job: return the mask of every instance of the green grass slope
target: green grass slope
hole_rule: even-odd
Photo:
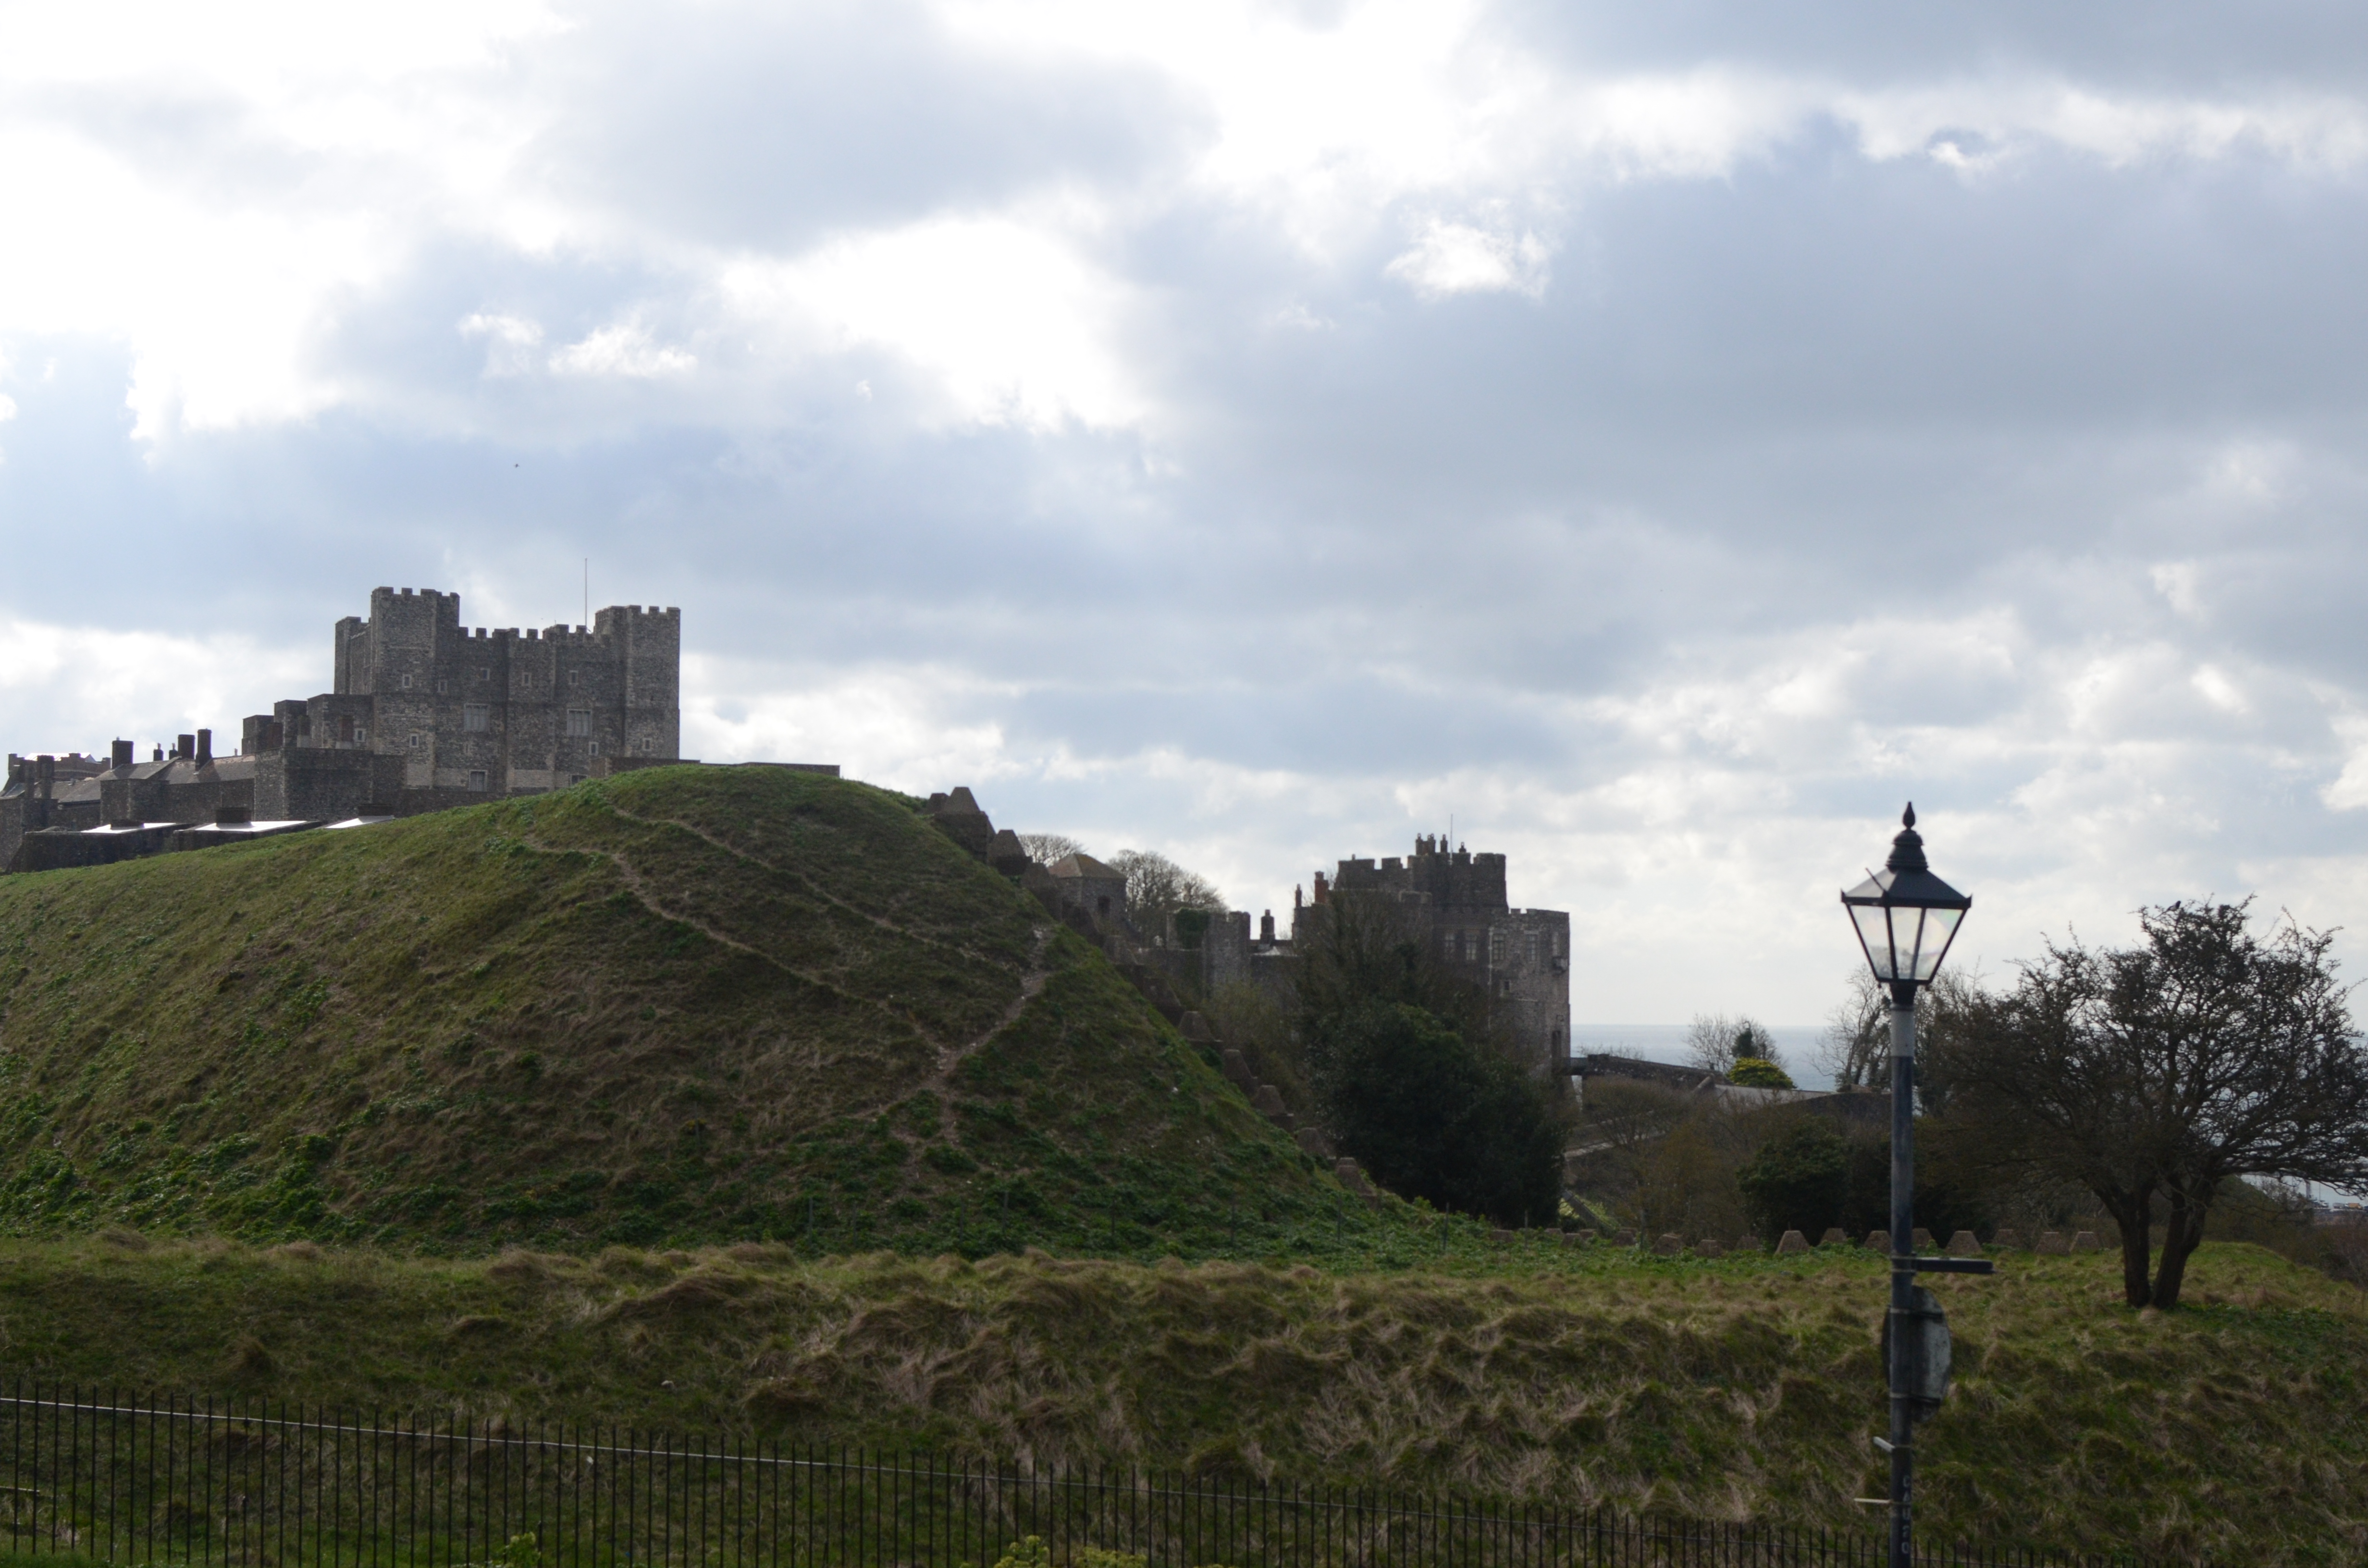
[[[1042,1257],[795,1259],[782,1246],[459,1260],[124,1237],[0,1245],[0,1374],[441,1415],[571,1419],[779,1436],[815,1443],[916,1444],[1049,1466],[1116,1458],[1227,1476],[1393,1484],[1872,1530],[1874,1517],[1850,1499],[1880,1494],[1882,1261],[1850,1252],[1691,1261],[1521,1244],[1454,1252],[1444,1267],[1348,1273],[1225,1261],[1193,1266]],[[1957,1339],[1955,1392],[1919,1437],[1923,1537],[2116,1550],[2233,1564],[2348,1563],[2368,1559],[2368,1328],[2360,1294],[2248,1245],[2214,1244],[2196,1257],[2189,1310],[2133,1313],[2118,1304],[2117,1258],[2007,1256],[1995,1278],[1936,1278]]]
[[[1235,1238],[1371,1230],[1378,1225],[1261,1118],[1086,944],[936,830],[907,799],[852,782],[762,768],[672,768],[397,823],[72,871],[0,878],[0,1232],[28,1235],[103,1226],[448,1250],[783,1240],[819,1251],[1054,1246],[1155,1256]]]

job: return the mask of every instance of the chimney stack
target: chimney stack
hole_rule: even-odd
[[[188,733],[181,733],[176,738],[176,745],[174,756],[177,758],[189,758],[194,756],[195,747],[195,735]]]
[[[132,767],[134,756],[133,744],[128,740],[117,739],[111,744],[111,767],[116,769],[124,769]]]
[[[200,767],[212,765],[211,733],[210,729],[202,728],[196,732],[196,744],[195,763]]]

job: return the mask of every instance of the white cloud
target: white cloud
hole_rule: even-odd
[[[683,748],[707,760],[837,763],[847,776],[925,795],[960,784],[1009,778],[1021,765],[1008,755],[1001,727],[969,715],[1010,687],[985,682],[965,670],[921,665],[794,669],[687,652],[683,663]]]
[[[2202,584],[2203,567],[2197,561],[2160,562],[2150,568],[2150,579],[2156,589],[2174,610],[2185,617],[2197,617],[2203,613]]]
[[[2035,70],[1861,85],[1828,73],[1724,62],[1652,71],[1562,62],[1533,47],[1480,0],[1361,0],[1313,11],[1238,0],[1136,7],[1066,0],[946,0],[939,14],[984,74],[1018,59],[1125,65],[1173,82],[1208,118],[1186,162],[1148,168],[1136,188],[1025,196],[844,233],[804,254],[709,255],[669,232],[656,213],[608,210],[552,153],[552,127],[599,107],[575,101],[555,50],[599,48],[604,18],[516,0],[374,12],[277,5],[8,7],[0,72],[0,210],[43,243],[0,250],[0,333],[82,333],[130,346],[141,435],[298,420],[370,392],[371,377],[342,377],[321,351],[339,315],[441,244],[494,244],[523,258],[658,265],[684,309],[712,294],[791,301],[838,347],[884,347],[942,383],[927,416],[1049,428],[1131,425],[1157,400],[1115,338],[1130,285],[1090,254],[1108,233],[1204,199],[1276,234],[1322,268],[1357,253],[1407,205],[1451,214],[1507,203],[1534,216],[1521,225],[1434,217],[1389,270],[1422,293],[1544,290],[1557,212],[1592,183],[1721,179],[1825,119],[1851,126],[1867,158],[1929,156],[1973,172],[2037,144],[2062,147],[2117,168],[2153,159],[2219,160],[2251,153],[2316,170],[2353,170],[2368,158],[2368,110],[2351,97],[2262,86],[2182,97]],[[683,378],[692,355],[618,324],[562,348],[550,366],[563,374]],[[486,375],[518,369],[495,339]]]
[[[0,205],[17,235],[40,234],[41,243],[0,246],[0,333],[82,334],[128,344],[135,368],[129,397],[142,437],[301,419],[347,395],[313,352],[338,301],[393,277],[423,242],[455,229],[518,233],[541,204],[504,188],[513,154],[531,133],[532,114],[499,88],[508,50],[551,35],[559,26],[542,5],[426,5],[380,12],[279,5],[227,5],[199,11],[163,3],[88,8],[10,6],[0,16]]]
[[[744,330],[768,335],[772,351],[786,354],[888,352],[925,373],[938,392],[928,420],[1056,429],[1071,421],[1099,427],[1122,426],[1143,418],[1147,404],[1126,364],[1121,337],[1132,291],[1081,256],[1078,247],[1047,226],[1008,219],[945,218],[896,229],[844,235],[793,259],[746,257],[725,268],[720,288],[726,313]]]
[[[603,327],[552,355],[550,367],[557,375],[643,379],[686,376],[697,368],[697,357],[686,350],[658,344],[642,324],[629,322]]]
[[[2368,717],[2354,713],[2340,713],[2332,720],[2332,726],[2343,744],[2346,754],[2340,772],[2320,793],[2323,802],[2334,811],[2354,811],[2368,809]]]
[[[1465,292],[1509,291],[1541,298],[1547,287],[1550,247],[1534,233],[1525,232],[1517,236],[1433,219],[1428,222],[1413,246],[1386,265],[1385,272],[1408,283],[1418,292],[1432,298]]]
[[[187,635],[141,629],[79,626],[0,615],[0,699],[13,725],[8,749],[23,753],[81,751],[103,755],[112,738],[131,738],[143,746],[202,726],[215,731],[218,750],[234,750],[241,719],[299,689],[309,692],[319,687],[318,654],[277,647],[240,633]]]
[[[2217,97],[2166,97],[2028,71],[1937,83],[1905,83],[1872,90],[1839,89],[1821,96],[1835,117],[1855,127],[1865,155],[1883,161],[1929,154],[1977,170],[1995,166],[2004,153],[2046,144],[2061,147],[2118,168],[2151,159],[2217,160],[2250,151],[2311,169],[2340,173],[2368,160],[2368,107],[2351,99],[2268,87],[2252,98]],[[1965,146],[1968,132],[1983,145],[1977,150]]]
[[[529,374],[539,367],[536,353],[543,339],[543,330],[538,323],[508,314],[477,312],[461,320],[457,329],[464,338],[482,338],[488,344],[483,374],[490,379]]]

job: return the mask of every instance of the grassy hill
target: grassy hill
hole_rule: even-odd
[[[1360,1205],[1263,1119],[1087,945],[937,831],[909,800],[857,784],[758,769],[667,769],[408,822],[0,882],[0,1373],[166,1391],[795,1435],[810,1442],[914,1443],[1050,1464],[1117,1457],[1247,1477],[1383,1482],[1865,1529],[1878,1468],[1880,1264],[1855,1252],[1660,1261]],[[2188,1311],[2131,1314],[2119,1305],[2114,1257],[2010,1258],[1997,1279],[1939,1278],[1957,1336],[1957,1393],[1926,1433],[1920,1491],[1931,1535],[2297,1564],[2368,1557],[2368,1331],[2361,1295],[2248,1246],[2211,1245],[2196,1259]]]
[[[450,1259],[129,1237],[0,1244],[0,1374],[440,1413],[610,1421],[849,1443],[911,1444],[1051,1465],[1118,1457],[1226,1475],[1391,1483],[1869,1529],[1852,1497],[1879,1494],[1881,1261],[1850,1251],[1695,1262],[1521,1243],[1452,1252],[1445,1267],[1348,1272],[1221,1261],[1193,1267],[1025,1256],[796,1260],[781,1246]],[[2214,1244],[2197,1256],[2189,1310],[2133,1313],[2119,1306],[2115,1256],[2009,1257],[1996,1278],[1936,1278],[1957,1338],[1955,1393],[1920,1437],[1924,1537],[2126,1550],[2251,1564],[2358,1562],[2368,1553],[2368,1331],[2361,1295],[2250,1246]]]
[[[934,828],[908,799],[856,783],[769,768],[647,770],[539,798],[85,870],[0,878],[0,1233],[39,1234],[104,1226],[452,1251],[775,1240],[824,1250],[995,1250],[1025,1243],[1148,1256],[1288,1236],[1362,1233],[1378,1224],[1260,1117],[1091,948]]]

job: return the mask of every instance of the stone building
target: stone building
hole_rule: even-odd
[[[333,689],[306,701],[277,703],[256,750],[348,747],[401,761],[400,788],[501,794],[541,792],[583,780],[600,758],[674,758],[679,752],[679,609],[625,606],[602,608],[589,628],[470,630],[460,623],[460,595],[381,587],[372,592],[369,618],[344,618],[336,624]]]
[[[105,760],[76,752],[60,756],[22,756],[7,754],[5,782],[0,782],[0,869],[6,869],[25,832],[48,828],[80,829],[99,826],[104,820],[99,778],[109,767]]]
[[[1125,874],[1082,852],[1063,857],[1046,869],[1056,883],[1058,908],[1078,908],[1103,921],[1124,921],[1128,916]]]
[[[625,767],[678,759],[680,610],[618,605],[600,609],[589,626],[492,630],[461,626],[458,594],[379,587],[370,594],[369,617],[345,617],[335,626],[332,690],[245,719],[236,755],[216,758],[210,730],[199,730],[139,763],[131,742],[116,741],[111,757],[12,757],[0,798],[0,868],[18,868],[27,835],[222,823],[234,827],[414,814],[499,795],[541,793]],[[156,839],[154,831],[135,839],[43,845],[25,868],[99,863]]]
[[[1570,920],[1566,912],[1513,907],[1508,902],[1506,856],[1449,848],[1443,839],[1421,836],[1410,858],[1351,858],[1338,862],[1333,874],[1315,873],[1312,900],[1295,892],[1290,936],[1279,937],[1272,911],[1260,915],[1255,935],[1247,911],[1178,911],[1158,930],[1141,929],[1125,903],[1121,877],[1113,907],[1118,923],[1139,945],[1138,959],[1160,969],[1190,994],[1205,996],[1225,984],[1247,981],[1289,995],[1300,956],[1314,943],[1338,896],[1360,895],[1384,899],[1448,970],[1486,991],[1494,1011],[1543,1075],[1561,1084],[1570,1074]],[[1085,886],[1080,872],[1051,867],[1063,905],[1084,902],[1067,889]]]
[[[1359,895],[1385,899],[1449,971],[1480,985],[1540,1071],[1560,1083],[1568,1076],[1570,1055],[1569,965],[1570,928],[1567,912],[1512,907],[1508,903],[1506,856],[1449,848],[1443,837],[1417,836],[1411,858],[1341,859],[1330,878],[1315,872],[1312,900],[1294,902],[1292,947],[1301,951],[1315,937],[1336,896]]]

